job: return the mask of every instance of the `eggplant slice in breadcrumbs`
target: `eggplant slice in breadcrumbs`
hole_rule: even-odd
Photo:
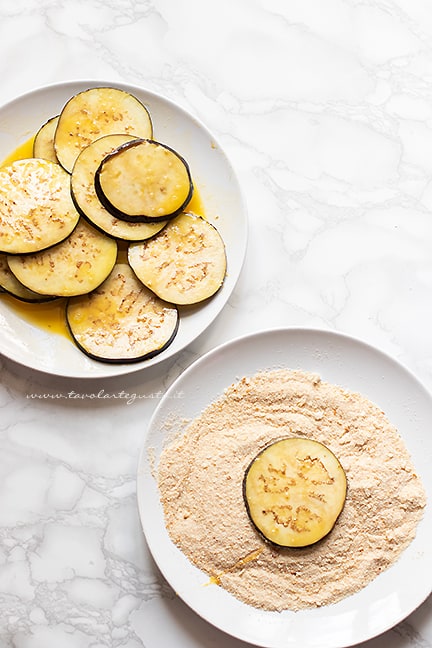
[[[267,540],[276,545],[284,547],[304,547],[315,543],[330,532],[343,508],[346,496],[347,484],[345,473],[336,456],[322,443],[306,438],[293,437],[279,440],[264,448],[250,464],[246,471],[243,484],[243,494],[248,514],[255,527]]]

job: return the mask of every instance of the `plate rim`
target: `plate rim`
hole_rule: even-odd
[[[188,109],[163,93],[152,90],[145,86],[122,80],[110,80],[106,78],[93,78],[79,77],[36,86],[18,95],[0,103],[0,117],[4,110],[10,110],[14,105],[37,96],[43,96],[44,92],[66,92],[69,88],[76,93],[92,87],[116,87],[132,93],[136,91],[145,95],[151,100],[160,101],[172,110],[177,112],[202,132],[218,151],[230,176],[240,208],[240,222],[242,233],[241,245],[236,245],[235,259],[238,267],[233,281],[226,282],[227,288],[222,287],[225,292],[224,296],[214,308],[214,312],[210,314],[207,322],[189,339],[181,343],[177,349],[170,346],[163,352],[151,358],[129,363],[107,363],[86,357],[85,362],[92,367],[92,371],[87,371],[85,367],[71,371],[64,370],[59,367],[54,369],[42,366],[39,362],[21,358],[18,353],[9,352],[9,348],[0,349],[0,355],[22,367],[50,376],[69,379],[79,379],[86,380],[112,378],[129,375],[155,367],[177,356],[187,348],[213,324],[223,311],[235,289],[244,267],[249,237],[249,226],[248,207],[243,186],[229,156],[219,139],[205,123]],[[46,332],[46,334],[52,336],[57,334]]]
[[[137,505],[143,537],[159,570],[168,583],[173,586],[164,565],[161,566],[155,551],[153,541],[148,538],[143,502],[146,497],[142,484],[148,471],[155,484],[159,506],[161,506],[156,481],[153,473],[157,469],[157,460],[151,466],[147,455],[149,449],[147,445],[152,428],[160,415],[168,399],[179,390],[179,386],[202,365],[213,359],[217,355],[226,353],[235,346],[272,335],[285,335],[300,334],[325,336],[332,339],[341,341],[346,344],[353,344],[366,349],[398,368],[420,391],[423,397],[428,400],[432,413],[432,392],[408,366],[381,348],[358,336],[328,328],[311,326],[279,326],[262,329],[237,336],[211,349],[191,363],[171,384],[155,408],[144,433],[137,463],[136,488]],[[404,620],[426,601],[432,592],[432,582],[413,605],[377,629],[364,636],[348,641],[325,644],[326,648],[347,648],[378,637]],[[248,642],[259,648],[283,648],[285,644],[277,644],[270,642],[255,643],[249,635],[240,633],[235,634],[220,623],[214,623],[210,615],[198,610],[182,595],[180,588],[176,588],[176,592],[183,602],[197,615],[221,631],[238,640]],[[180,555],[181,559],[188,563],[188,558],[174,545],[165,528],[165,532],[174,553]],[[330,606],[323,606],[319,608],[312,608],[300,611],[300,614],[308,613],[313,614]],[[258,612],[269,618],[280,613],[260,610]],[[428,499],[423,518],[430,514],[431,503]],[[204,572],[189,563],[192,571],[207,577]],[[366,590],[367,586],[345,599],[361,594]],[[240,601],[240,605],[250,608],[251,614],[258,611]],[[299,614],[285,609],[282,613]],[[240,368],[238,376],[245,375]],[[238,601],[233,596],[235,606]],[[395,562],[389,568],[395,567]]]

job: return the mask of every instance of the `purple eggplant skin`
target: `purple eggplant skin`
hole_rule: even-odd
[[[95,191],[101,203],[105,208],[109,212],[115,217],[128,222],[141,222],[145,223],[158,222],[172,219],[183,211],[192,198],[194,189],[190,169],[188,164],[184,158],[176,151],[165,144],[149,139],[137,138],[121,145],[106,156],[99,166],[95,174]],[[186,169],[189,182],[189,193],[181,206],[172,213],[155,217],[144,214],[138,215],[130,215],[120,210],[110,202],[103,192],[100,181],[100,175],[105,162],[114,158],[125,150],[140,144],[145,141],[163,147],[170,151],[182,161]]]

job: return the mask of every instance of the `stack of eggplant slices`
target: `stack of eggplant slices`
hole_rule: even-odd
[[[0,169],[0,286],[8,293],[21,300],[37,302],[66,298],[65,318],[73,340],[82,351],[96,360],[118,363],[139,361],[160,353],[173,341],[179,326],[179,306],[197,304],[213,296],[222,285],[226,272],[226,258],[224,242],[215,227],[202,217],[186,210],[194,191],[189,165],[177,151],[153,139],[152,119],[147,108],[130,93],[112,87],[97,87],[78,93],[67,102],[60,113],[41,126],[34,139],[33,157],[15,161]]]

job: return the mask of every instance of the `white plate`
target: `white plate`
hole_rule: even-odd
[[[218,628],[239,639],[267,648],[337,648],[349,646],[370,639],[397,624],[422,603],[431,592],[432,554],[430,549],[432,480],[432,439],[430,432],[432,417],[432,397],[410,372],[390,357],[359,340],[332,332],[312,329],[278,329],[247,336],[225,344],[208,353],[188,368],[174,383],[160,402],[150,423],[139,461],[137,487],[139,511],[145,536],[152,554],[161,571],[178,595],[199,615]],[[427,492],[429,502],[415,538],[396,563],[361,591],[333,605],[296,612],[285,611],[281,613],[258,610],[239,601],[220,587],[203,587],[209,577],[193,566],[171,541],[166,530],[156,482],[153,475],[165,440],[164,421],[192,419],[221,395],[225,388],[243,376],[278,367],[306,370],[319,373],[324,380],[361,393],[380,406],[402,435]]]
[[[205,207],[207,217],[218,229],[226,245],[228,273],[222,288],[214,297],[204,304],[182,310],[179,330],[173,343],[163,352],[151,359],[131,364],[110,365],[91,360],[78,350],[72,342],[60,335],[50,334],[23,320],[0,298],[0,353],[23,365],[56,375],[75,377],[97,377],[121,375],[154,365],[172,356],[187,346],[210,325],[228,300],[240,273],[246,249],[247,223],[245,204],[234,172],[225,154],[213,136],[202,123],[171,101],[144,89],[116,82],[83,80],[50,85],[25,94],[0,108],[0,160],[4,159],[21,144],[28,140],[47,119],[59,113],[66,101],[80,90],[101,85],[112,85],[132,93],[149,108],[154,126],[154,137],[178,150],[189,163],[192,175]]]

